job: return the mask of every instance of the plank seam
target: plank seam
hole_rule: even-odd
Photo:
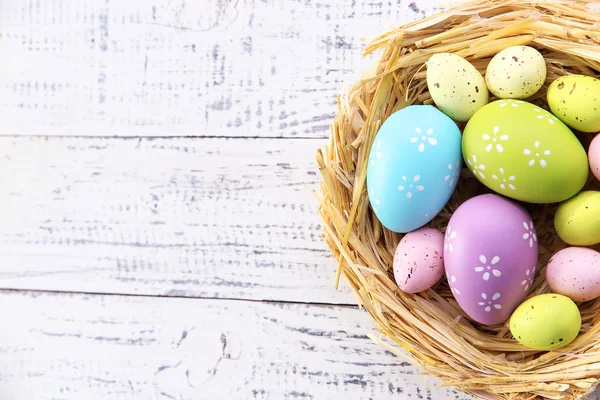
[[[334,303],[312,302],[308,302],[289,300],[250,299],[240,298],[199,297],[195,296],[169,295],[155,295],[147,294],[125,293],[96,292],[82,291],[68,291],[44,289],[24,289],[6,288],[0,287],[0,293],[37,293],[41,294],[64,295],[99,296],[126,297],[143,298],[155,298],[178,299],[220,301],[230,301],[254,303],[274,304],[307,305],[321,307],[357,308],[358,305],[350,303]]]

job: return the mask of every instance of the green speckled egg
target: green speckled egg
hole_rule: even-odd
[[[548,103],[552,112],[566,124],[572,128],[584,132],[596,132],[600,131],[600,80],[589,76],[581,75],[568,75],[557,79],[549,86],[547,94]]]
[[[588,175],[588,165],[587,154],[577,138],[566,125],[550,113],[530,103],[519,100],[498,100],[483,107],[471,118],[464,131],[462,146],[464,158],[467,166],[480,182],[500,194],[517,200],[534,203],[550,203],[564,201],[579,192],[586,182]]]
[[[560,205],[555,215],[554,223],[557,233],[562,240],[571,245],[578,246],[591,246],[600,243],[600,192],[596,191],[583,191]]]
[[[532,297],[521,304],[513,313],[510,320],[510,331],[517,341],[527,347],[537,350],[554,350],[570,344],[577,336],[581,327],[581,315],[576,304],[566,296],[551,293]]]

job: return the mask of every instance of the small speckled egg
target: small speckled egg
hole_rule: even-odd
[[[563,241],[571,245],[580,246],[591,246],[600,243],[600,192],[596,191],[582,191],[575,196],[560,204],[554,218],[554,225],[558,235]]]
[[[403,237],[396,250],[393,263],[394,269],[394,277],[400,289],[408,293],[415,293],[423,291],[433,286],[444,274],[443,254],[444,236],[440,231],[430,228],[423,228],[409,233]]]
[[[499,98],[523,99],[531,96],[537,92],[542,86],[546,78],[547,71],[545,61],[542,55],[534,48],[527,46],[511,46],[501,51],[493,57],[488,65],[485,77],[488,89]]]
[[[590,168],[596,179],[600,180],[600,135],[596,135],[592,141],[588,150],[588,156]]]
[[[589,76],[581,75],[567,75],[557,79],[549,86],[547,94],[548,105],[555,116],[562,120],[567,125],[574,129],[584,132],[596,132],[600,131],[600,80]]]
[[[460,307],[474,320],[480,323],[491,325],[506,321],[514,310],[527,296],[534,280],[538,254],[538,244],[535,226],[528,212],[518,204],[497,195],[487,194],[473,197],[459,206],[451,217],[446,232],[444,248],[444,262],[446,274],[450,287]]]
[[[517,341],[523,345],[535,350],[554,350],[570,344],[577,336],[581,328],[581,315],[576,304],[568,297],[557,294],[543,294],[529,299],[521,304],[513,313],[510,320],[510,331]]]
[[[431,105],[413,105],[398,111],[391,115],[382,125],[374,140],[369,156],[367,170],[367,185],[370,204],[378,219],[386,228],[395,232],[406,233],[422,227],[438,214],[450,198],[457,184],[462,166],[461,157],[461,133],[455,122],[443,113]]]
[[[549,286],[553,292],[564,295],[577,302],[587,301],[600,297],[600,253],[592,249],[581,247],[568,247],[556,253],[550,260],[547,266],[546,273],[546,279]]]
[[[427,63],[427,85],[432,98],[439,109],[456,121],[468,121],[477,110],[488,103],[489,95],[484,79],[477,69],[465,59],[457,55],[449,53],[440,53],[432,56]]]

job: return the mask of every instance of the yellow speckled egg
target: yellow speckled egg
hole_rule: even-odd
[[[456,121],[468,121],[475,112],[488,103],[489,93],[482,75],[473,65],[463,58],[455,54],[447,53],[440,53],[432,56],[427,63],[427,85],[432,98],[438,108],[444,113]]]
[[[580,246],[591,246],[600,243],[600,191],[582,191],[575,196],[564,202],[559,206],[554,218],[554,225],[558,235],[562,240],[571,245]]]
[[[510,331],[518,342],[527,347],[537,350],[552,350],[560,348],[569,344],[577,337],[581,327],[581,315],[577,306],[572,300],[565,296],[551,293],[533,297],[522,303],[513,313],[510,320]]]
[[[596,132],[600,131],[600,80],[589,76],[581,75],[568,75],[557,79],[548,87],[547,98],[549,106],[554,115],[560,119],[567,125],[574,129],[584,132]]]
[[[536,93],[542,86],[545,81],[547,71],[545,61],[543,57],[535,48],[527,46],[511,46],[501,51],[493,57],[488,65],[485,78],[488,88],[493,94],[499,98],[524,99],[529,97]]]

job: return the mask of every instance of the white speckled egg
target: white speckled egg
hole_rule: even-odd
[[[423,291],[433,286],[444,274],[443,254],[444,236],[440,231],[430,228],[422,228],[405,235],[397,247],[394,258],[394,277],[400,289],[408,293],[415,293]]]
[[[427,63],[427,85],[432,98],[438,108],[447,115],[457,121],[468,121],[477,110],[488,103],[489,95],[484,79],[477,69],[465,59],[455,54],[447,53],[440,53],[432,56]]]
[[[547,71],[545,61],[542,55],[534,48],[527,46],[512,46],[501,51],[495,56],[492,59],[488,65],[485,77],[488,89],[496,96],[500,98],[522,99],[530,97],[538,91],[542,86],[546,78]]]

